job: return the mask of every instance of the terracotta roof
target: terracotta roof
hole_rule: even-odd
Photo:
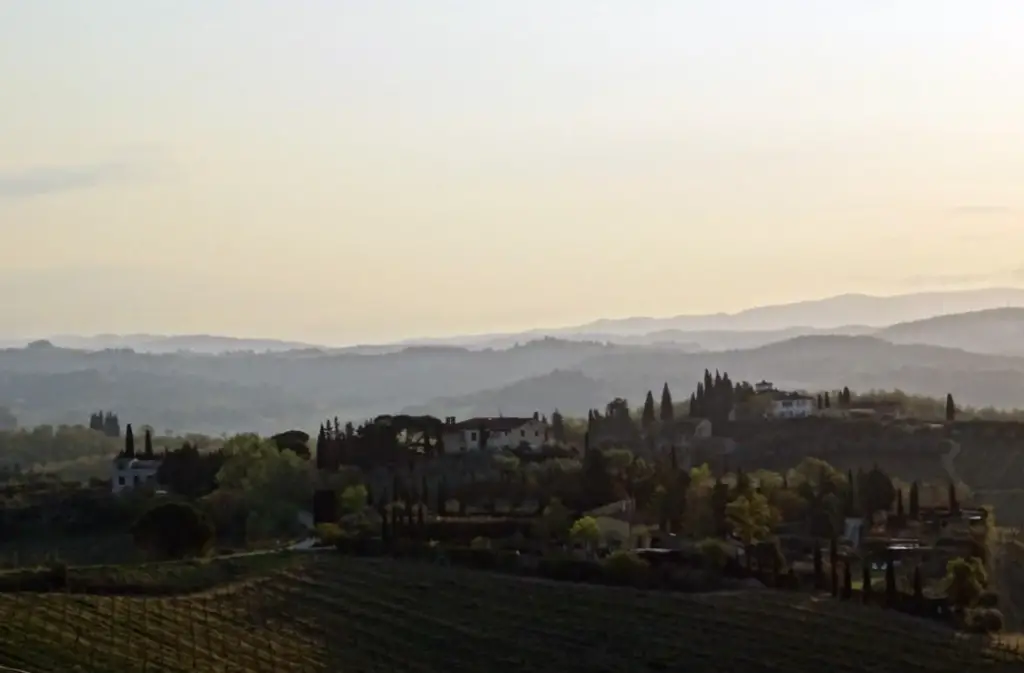
[[[535,420],[530,417],[476,417],[453,424],[444,426],[445,431],[456,430],[477,430],[484,428],[489,431],[509,431],[517,429]]]
[[[764,393],[769,395],[775,400],[815,400],[816,398],[812,396],[800,393],[792,392],[772,391],[768,391]]]

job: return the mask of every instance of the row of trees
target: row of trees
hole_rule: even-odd
[[[109,437],[120,437],[121,433],[121,428],[118,416],[112,412],[108,411],[105,412],[101,410],[90,415],[89,429],[100,432]]]

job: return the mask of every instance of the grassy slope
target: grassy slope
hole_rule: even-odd
[[[174,598],[149,598],[11,594],[0,595],[0,664],[36,671],[296,671],[446,671],[635,671],[639,670],[778,671],[826,670],[840,672],[929,670],[939,672],[987,671],[1022,665],[995,664],[980,646],[929,624],[890,613],[798,595],[767,592],[685,596],[518,579],[473,571],[383,560],[363,560],[321,554],[289,570],[278,570],[261,581],[228,586],[214,592]]]

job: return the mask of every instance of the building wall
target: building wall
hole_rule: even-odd
[[[774,400],[772,406],[772,415],[777,418],[794,418],[810,416],[814,414],[816,410],[816,400],[812,399],[796,399],[794,400]]]
[[[492,431],[488,437],[486,448],[496,450],[506,448],[516,448],[525,442],[532,448],[538,448],[543,445],[547,428],[545,422],[530,420],[519,427],[507,432]],[[479,446],[478,429],[463,429],[455,431],[444,431],[443,436],[446,451],[477,450]]]
[[[160,465],[160,461],[119,461],[115,460],[112,466],[112,493],[118,493],[149,482],[154,482]]]

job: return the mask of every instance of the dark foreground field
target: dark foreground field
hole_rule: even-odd
[[[927,671],[956,673],[1023,669],[1022,664],[929,624],[888,612],[799,595],[765,591],[688,596],[520,579],[468,570],[386,560],[365,560],[321,554],[265,578],[190,596],[155,598],[20,593],[0,594],[0,663],[33,672],[77,671],[102,673],[204,671],[383,672],[664,671],[894,672]]]

